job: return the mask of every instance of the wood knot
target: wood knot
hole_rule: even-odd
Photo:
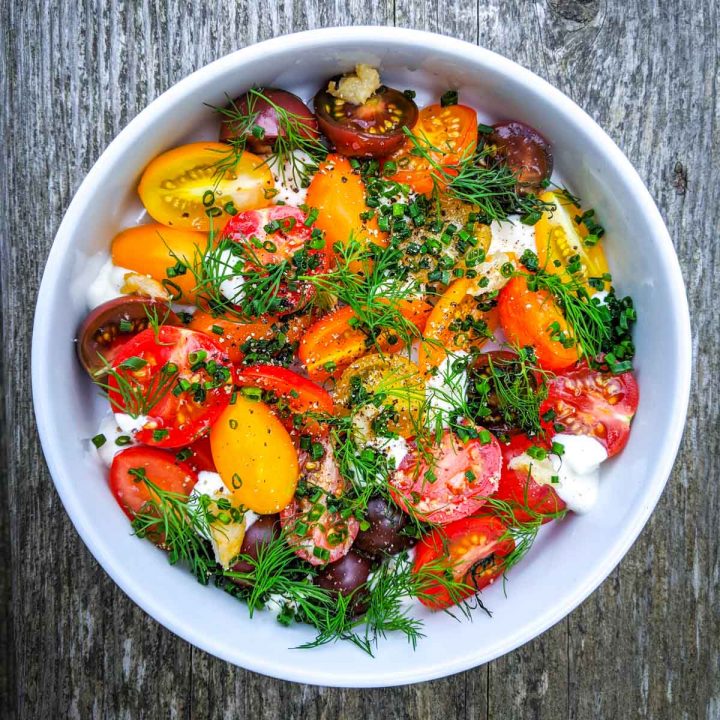
[[[600,0],[548,0],[551,9],[563,18],[569,20],[585,24],[590,23],[597,15],[600,9]]]
[[[677,161],[674,166],[672,183],[678,195],[685,195],[687,190],[688,182],[688,176],[687,169],[681,162]]]

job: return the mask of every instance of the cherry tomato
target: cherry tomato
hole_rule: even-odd
[[[367,583],[372,567],[371,561],[351,550],[341,559],[324,567],[314,579],[315,584],[326,589],[330,592],[345,596],[354,595]]]
[[[124,344],[115,357],[113,364],[114,372],[108,379],[110,401],[116,411],[147,416],[146,424],[134,435],[138,442],[161,447],[175,448],[190,444],[207,430],[229,403],[234,381],[234,369],[227,366],[226,356],[207,335],[183,328],[162,326],[156,330],[148,328]],[[138,403],[138,394],[143,400]]]
[[[359,531],[359,522],[352,516],[346,519],[338,512],[328,508],[328,499],[340,497],[344,489],[344,483],[336,464],[330,442],[322,441],[324,453],[322,459],[313,461],[307,453],[301,455],[301,479],[306,490],[301,497],[296,497],[280,514],[282,526],[286,533],[288,543],[294,548],[297,555],[313,565],[323,565],[337,561],[348,553]]]
[[[196,279],[192,271],[199,257],[208,249],[208,234],[185,229],[168,227],[157,222],[125,229],[114,237],[111,246],[112,259],[114,264],[151,277],[163,284],[174,299],[192,302],[195,296]]]
[[[541,517],[543,523],[549,522],[567,507],[551,485],[545,482],[538,482],[542,476],[536,470],[539,463],[551,463],[548,457],[539,461],[527,454],[527,450],[532,446],[548,450],[548,445],[537,438],[532,439],[524,435],[516,435],[506,444],[502,444],[503,468],[496,499],[507,501],[511,506],[513,517],[518,523],[529,522]],[[543,475],[549,474],[551,478],[554,473],[551,465]]]
[[[424,588],[420,600],[422,604],[434,610],[445,609],[472,595],[490,584],[503,573],[506,567],[506,558],[515,548],[514,540],[510,536],[507,528],[497,517],[485,516],[461,519],[434,530],[423,538],[417,547],[413,570],[416,574],[425,568],[424,572],[437,575],[450,570],[454,580],[470,586],[467,590],[451,595],[441,583],[430,580]],[[425,567],[433,563],[432,570]]]
[[[165,303],[147,298],[132,296],[125,296],[108,301],[92,310],[84,320],[78,332],[77,349],[80,360],[83,366],[91,376],[96,379],[105,375],[106,365],[112,363],[119,349],[131,338],[147,328],[151,318],[156,317],[164,325],[181,325],[180,320]]]
[[[402,146],[405,138],[403,127],[412,127],[417,120],[418,112],[416,104],[403,93],[393,89],[382,86],[379,90],[360,106],[330,95],[325,89],[320,90],[315,97],[314,103],[320,129],[334,145],[337,152],[345,156],[364,157],[385,157]]]
[[[186,455],[189,451],[189,455],[184,461],[198,473],[202,471],[212,472],[216,472],[216,468],[212,456],[209,434],[203,436],[195,441],[186,448]]]
[[[315,294],[314,286],[308,282],[293,279],[292,275],[296,270],[299,274],[314,275],[326,272],[330,265],[331,254],[324,248],[316,249],[311,246],[312,223],[300,209],[289,206],[274,206],[269,208],[241,212],[231,218],[222,232],[221,245],[228,240],[243,245],[252,251],[253,261],[246,264],[246,271],[256,271],[265,266],[288,262],[288,278],[281,283],[277,294],[278,306],[276,312],[280,315],[292,313],[306,306]]]
[[[236,211],[265,207],[272,204],[273,176],[263,159],[246,151],[236,159],[227,145],[221,143],[197,142],[170,150],[156,157],[144,170],[138,189],[139,197],[152,218],[164,225],[188,230],[209,231],[211,224],[207,211],[212,206],[215,216],[211,227],[220,228],[230,216],[224,208],[231,202]]]
[[[416,540],[409,534],[403,532],[409,521],[407,515],[401,511],[392,503],[379,496],[375,496],[368,501],[367,508],[364,519],[369,525],[366,530],[361,530],[358,534],[353,548],[371,558],[381,558],[388,555],[394,555],[414,545]]]
[[[126,449],[115,455],[110,471],[109,481],[111,490],[121,508],[131,520],[140,512],[145,504],[154,499],[154,495],[142,479],[142,473],[152,483],[162,490],[188,496],[197,481],[197,475],[190,466],[177,460],[173,453],[158,449],[138,445]]]
[[[478,125],[476,111],[470,107],[459,105],[444,107],[438,104],[433,104],[420,111],[418,119],[412,131],[421,144],[421,149],[428,154],[434,163],[450,168],[474,153],[477,143]],[[443,183],[444,179],[434,168],[430,161],[417,153],[416,145],[410,138],[406,138],[403,144],[387,161],[394,163],[397,169],[390,179],[408,185],[418,193],[426,194],[431,193],[436,183]]]
[[[387,425],[387,429],[406,438],[415,435],[421,419],[422,408],[425,400],[425,384],[415,364],[403,356],[373,353],[360,358],[346,368],[336,386],[335,395],[341,405],[349,406],[355,388],[361,388],[370,394],[381,393],[388,395],[382,406],[392,408],[394,417]],[[366,417],[368,425],[366,435],[373,436],[371,425],[375,411],[379,416],[380,410],[373,406],[366,409],[371,413]]]
[[[247,528],[239,554],[248,556],[253,560],[257,561],[264,549],[280,537],[280,523],[278,514],[260,516],[254,523]],[[250,573],[255,570],[255,566],[246,560],[240,560],[230,569],[234,572],[241,573]],[[252,584],[244,579],[230,577],[231,581],[238,585],[247,586]]]
[[[306,201],[308,206],[319,211],[314,225],[325,233],[326,247],[330,248],[337,243],[347,245],[351,238],[362,246],[372,243],[384,247],[387,243],[387,233],[379,231],[376,213],[369,219],[364,219],[360,216],[367,211],[365,186],[358,171],[353,170],[347,158],[337,154],[331,155],[320,165],[309,186]],[[364,269],[362,263],[356,262],[350,267],[353,271],[361,273]]]
[[[233,101],[221,112],[223,118],[220,130],[220,142],[242,141],[252,152],[264,155],[272,153],[277,139],[286,136],[288,126],[302,138],[315,139],[319,137],[317,121],[303,101],[297,96],[285,90],[274,88],[254,88]],[[247,118],[252,118],[250,123]]]
[[[194,314],[188,328],[208,334],[227,355],[231,362],[240,363],[244,360],[254,341],[259,342],[282,338],[288,343],[296,343],[304,331],[314,320],[311,313],[298,314],[290,318],[280,318],[268,315],[244,322],[238,318],[233,319],[225,316],[217,316],[198,310]]]
[[[583,211],[558,193],[546,192],[541,195],[540,199],[555,206],[555,211],[546,211],[535,225],[535,239],[540,267],[549,273],[560,274],[566,272],[570,259],[577,265],[575,258],[579,258],[579,269],[573,271],[573,277],[580,278],[587,284],[590,278],[599,279],[610,271],[600,242],[589,247],[585,243],[589,233],[586,226],[577,222],[575,218],[582,217]],[[588,292],[595,293],[597,289],[588,284]]]
[[[579,359],[577,347],[573,341],[572,334],[563,314],[548,291],[543,290],[533,291],[528,288],[527,279],[523,276],[516,276],[510,280],[500,292],[498,306],[500,324],[509,342],[519,347],[532,346],[541,366],[549,370],[562,370],[576,363]],[[574,343],[568,346],[564,345],[562,340],[569,344]]]
[[[502,468],[502,455],[498,441],[490,433],[479,427],[481,439],[471,439],[464,443],[452,432],[446,429],[439,443],[425,449],[423,454],[414,446],[395,472],[391,479],[393,498],[404,509],[411,508],[413,512],[426,521],[441,524],[446,524],[476,512],[497,489]],[[431,466],[428,462],[428,454],[432,459]]]
[[[299,469],[297,453],[288,432],[266,404],[248,399],[239,392],[233,404],[228,405],[212,427],[210,434],[212,456],[222,480],[238,502],[259,514],[275,513],[284,508],[291,502],[298,481]]]
[[[311,378],[320,381],[340,374],[348,365],[368,352],[367,334],[351,324],[357,313],[348,306],[333,311],[317,321],[303,335],[298,352],[298,357],[305,367]],[[425,323],[432,309],[431,305],[422,300],[410,301],[401,300],[397,303],[399,312],[420,331],[425,327]],[[396,352],[402,348],[404,342],[399,338],[392,342],[393,336],[387,331],[377,338],[377,345],[385,352]]]
[[[548,396],[540,408],[541,419],[548,432],[562,432],[575,435],[589,435],[601,442],[610,456],[616,455],[624,448],[629,436],[631,422],[639,403],[639,388],[631,371],[616,375],[592,370],[584,366],[552,378],[548,383]]]
[[[530,126],[518,121],[506,121],[493,124],[494,129],[487,139],[487,145],[493,147],[497,158],[511,169],[518,179],[518,185],[522,188],[532,189],[540,185],[543,180],[549,179],[552,173],[553,161],[549,143],[540,133]]]

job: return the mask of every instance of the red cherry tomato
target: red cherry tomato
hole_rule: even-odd
[[[464,443],[452,432],[446,429],[440,442],[427,450],[433,458],[432,468],[426,459],[415,447],[403,460],[390,480],[393,497],[400,507],[413,512],[428,522],[446,524],[476,512],[497,489],[501,473],[502,457],[499,444],[495,437],[480,427],[480,435],[488,434],[482,439],[471,439]]]
[[[315,139],[319,137],[317,121],[303,101],[297,96],[285,90],[274,88],[255,88],[236,99],[222,111],[223,119],[220,131],[220,142],[242,141],[253,153],[266,154],[273,152],[276,140],[287,135],[288,123],[302,138]],[[247,117],[253,115],[253,122],[248,124]],[[256,127],[262,129],[253,131]]]
[[[330,95],[325,89],[319,91],[315,97],[314,103],[320,129],[334,145],[337,152],[345,156],[368,157],[382,157],[390,154],[402,146],[406,137],[402,127],[413,127],[418,117],[418,109],[414,102],[401,92],[390,88],[383,87],[361,105],[356,105]]]
[[[257,271],[261,266],[276,265],[284,261],[288,263],[287,279],[282,282],[277,295],[278,305],[274,310],[279,316],[295,312],[305,307],[315,294],[315,289],[310,283],[294,279],[295,270],[300,274],[309,275],[327,272],[332,257],[325,247],[317,249],[310,247],[312,225],[305,214],[297,208],[285,205],[241,212],[230,219],[223,229],[220,244],[221,249],[229,239],[244,246],[253,252],[253,262],[246,262],[246,271]]]
[[[336,464],[331,444],[325,440],[321,441],[324,451],[323,458],[313,461],[305,451],[299,457],[301,468],[300,481],[307,490],[301,497],[297,497],[280,512],[281,525],[286,533],[288,542],[294,548],[297,555],[313,565],[323,565],[337,561],[348,553],[359,531],[359,523],[354,517],[342,518],[339,513],[328,509],[328,499],[341,496],[344,489],[344,483]]]
[[[124,345],[116,355],[113,365],[115,373],[108,378],[110,402],[116,411],[148,416],[147,422],[135,435],[136,440],[142,443],[159,447],[176,448],[188,445],[206,432],[229,403],[234,381],[234,367],[228,365],[226,356],[208,335],[183,328],[163,326],[156,330],[149,328],[138,334]]]
[[[549,143],[539,132],[530,126],[518,121],[505,121],[493,125],[494,130],[488,137],[488,144],[495,147],[496,155],[501,162],[509,167],[517,177],[519,186],[532,188],[539,186],[542,181],[549,178],[552,174],[553,160]]]
[[[505,559],[514,549],[515,543],[508,533],[508,528],[496,517],[484,516],[461,519],[434,530],[423,538],[417,546],[413,570],[417,574],[430,563],[434,563],[431,575],[438,575],[449,570],[454,580],[471,586],[453,597],[441,583],[430,580],[423,590],[423,594],[420,598],[421,603],[434,610],[445,609],[470,596],[493,582],[505,569]]]
[[[197,476],[194,470],[187,464],[178,460],[173,453],[155,448],[140,446],[133,446],[119,453],[114,457],[109,478],[110,488],[118,503],[131,520],[140,512],[145,504],[153,499],[153,494],[143,480],[143,475],[152,483],[162,490],[188,496],[197,481]]]
[[[548,397],[541,407],[540,412],[546,430],[551,433],[562,432],[575,435],[589,435],[601,442],[606,449],[609,457],[617,454],[624,448],[629,436],[631,422],[639,403],[639,391],[636,380],[631,372],[615,375],[592,370],[584,366],[555,377],[548,382]]]
[[[547,450],[547,444],[537,439],[532,439],[524,435],[516,435],[510,439],[509,443],[502,445],[503,467],[499,486],[495,498],[505,501],[511,505],[514,518],[518,523],[527,522],[541,518],[544,524],[555,518],[559,512],[567,507],[551,485],[536,482],[533,467],[538,463],[546,462],[550,464],[550,459],[536,460],[526,455],[528,448],[535,446]],[[524,454],[529,463],[510,468],[510,464]]]
[[[198,473],[203,471],[212,472],[217,472],[216,468],[212,455],[209,434],[200,438],[183,450],[188,451],[182,454],[185,455],[190,454],[184,461]]]

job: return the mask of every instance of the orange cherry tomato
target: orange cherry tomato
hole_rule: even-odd
[[[275,513],[286,507],[293,498],[299,475],[298,457],[290,436],[283,425],[266,404],[248,399],[239,393],[234,403],[227,406],[211,429],[210,438],[213,460],[224,483],[233,494],[233,500],[259,514]]]
[[[234,320],[221,316],[216,316],[198,309],[194,315],[188,327],[211,336],[224,351],[233,363],[241,363],[246,355],[242,348],[248,340],[269,340],[281,334],[286,334],[287,342],[293,343],[299,340],[302,333],[312,322],[312,315],[308,314],[299,315],[288,319],[282,319],[272,316],[264,316],[248,322],[242,322],[238,319]]]
[[[193,301],[196,282],[192,270],[197,260],[208,248],[208,237],[206,233],[178,228],[171,228],[158,223],[154,223],[125,229],[114,237],[111,246],[112,263],[144,275],[149,275],[159,282],[164,283],[171,295],[176,295],[178,288],[185,301]],[[186,266],[179,265],[178,261]]]
[[[562,337],[572,339],[572,333],[562,313],[550,294],[544,290],[533,291],[528,288],[527,279],[522,276],[516,276],[510,280],[500,293],[498,301],[499,321],[508,340],[518,346],[533,346],[540,366],[550,370],[562,370],[576,363],[579,358],[577,346],[565,347],[561,341]]]
[[[439,299],[428,318],[423,335],[426,342],[422,342],[419,349],[418,364],[421,371],[427,374],[440,365],[447,356],[448,352],[466,351],[471,347],[479,348],[490,338],[482,332],[484,322],[486,331],[490,336],[498,326],[498,316],[496,308],[483,309],[481,305],[482,298],[469,293],[476,287],[475,281],[464,277],[453,282]]]
[[[298,355],[310,377],[317,381],[339,376],[344,368],[370,351],[375,345],[367,346],[368,336],[359,329],[352,327],[351,320],[357,316],[352,308],[345,306],[334,311],[322,318],[309,328],[301,340]],[[401,314],[421,331],[433,307],[424,301],[400,301],[397,306]],[[378,340],[381,349],[388,352],[393,352],[402,348],[402,340],[391,342],[390,334],[383,334]]]
[[[308,189],[306,202],[308,206],[319,210],[314,225],[324,232],[327,246],[331,247],[336,243],[347,244],[351,238],[363,245],[373,243],[384,247],[387,243],[387,234],[379,230],[376,217],[366,220],[361,219],[360,215],[369,209],[365,203],[366,196],[365,187],[359,173],[353,170],[348,159],[342,155],[331,154],[320,166]],[[362,270],[361,264],[356,262],[356,267],[351,267],[356,272]]]
[[[208,206],[213,206],[217,214],[212,223],[213,228],[221,228],[231,216],[224,209],[230,201],[237,211],[266,207],[272,204],[274,181],[271,171],[263,159],[246,151],[235,161],[227,144],[204,141],[181,146],[161,154],[152,160],[143,172],[138,188],[138,193],[143,204],[153,219],[165,225],[192,230],[208,231],[212,225],[207,213]]]
[[[421,144],[421,149],[425,151],[434,162],[442,166],[453,166],[474,153],[477,143],[478,125],[476,111],[472,108],[461,105],[443,107],[437,103],[420,110],[419,118],[412,131]],[[408,137],[402,148],[387,159],[397,165],[397,172],[389,179],[408,185],[418,193],[426,194],[431,193],[436,182],[442,182],[442,178],[427,158],[417,154],[414,142]]]

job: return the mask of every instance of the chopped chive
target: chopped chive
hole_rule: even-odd
[[[100,433],[92,438],[91,440],[94,446],[99,449],[101,447],[105,444],[107,440],[104,434]]]

